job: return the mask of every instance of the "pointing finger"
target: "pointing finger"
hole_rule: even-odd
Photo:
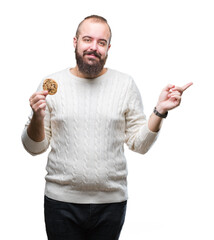
[[[183,92],[184,91],[188,88],[194,83],[191,82],[187,84],[182,87]]]

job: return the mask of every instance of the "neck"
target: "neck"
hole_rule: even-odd
[[[74,75],[78,77],[83,78],[91,79],[96,78],[104,74],[107,70],[107,68],[103,68],[102,70],[98,75],[94,76],[90,76],[79,71],[79,69],[77,65],[73,68],[70,68],[70,72]]]

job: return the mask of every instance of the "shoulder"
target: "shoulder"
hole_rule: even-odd
[[[70,68],[66,68],[62,70],[61,70],[45,76],[43,79],[50,78],[52,78],[56,80],[60,80],[61,78],[65,78],[65,76],[67,76],[69,69]]]
[[[128,74],[111,68],[108,69],[110,73],[111,74],[119,78],[128,79],[132,79],[131,75]]]
[[[118,70],[110,69],[110,70],[115,77],[122,83],[123,87],[125,87],[127,89],[127,93],[133,95],[133,94],[136,95],[140,95],[140,92],[136,82],[135,81],[133,77],[129,74],[119,71]]]
[[[109,68],[108,71],[109,69],[109,75],[110,73],[111,77],[113,77],[124,84],[131,85],[134,80],[133,80],[132,76],[126,73],[113,69]]]

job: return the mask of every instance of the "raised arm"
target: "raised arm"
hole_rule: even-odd
[[[26,121],[25,127],[22,133],[22,141],[23,145],[27,152],[28,152],[32,155],[37,155],[42,153],[46,151],[48,148],[50,141],[51,135],[50,118],[50,114],[46,101],[47,91],[38,91],[31,96],[29,100],[32,111],[27,122]]]
[[[29,100],[30,101],[30,105],[33,111],[33,115],[30,123],[27,129],[27,132],[30,138],[35,141],[38,142],[39,142],[43,141],[45,137],[44,122],[45,113],[46,105],[46,97],[48,93],[48,91],[40,91],[42,92],[37,92],[32,95]]]

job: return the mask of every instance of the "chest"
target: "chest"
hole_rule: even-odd
[[[50,104],[50,114],[51,122],[52,126],[56,126],[60,127],[60,125],[65,124],[69,125],[73,124],[79,127],[77,128],[92,127],[95,125],[100,126],[105,123],[106,127],[116,126],[124,122],[124,111],[125,107],[124,103],[125,99],[126,89],[125,87],[119,85],[117,81],[113,82],[104,82],[96,84],[85,84],[61,84],[59,91],[52,100]]]

